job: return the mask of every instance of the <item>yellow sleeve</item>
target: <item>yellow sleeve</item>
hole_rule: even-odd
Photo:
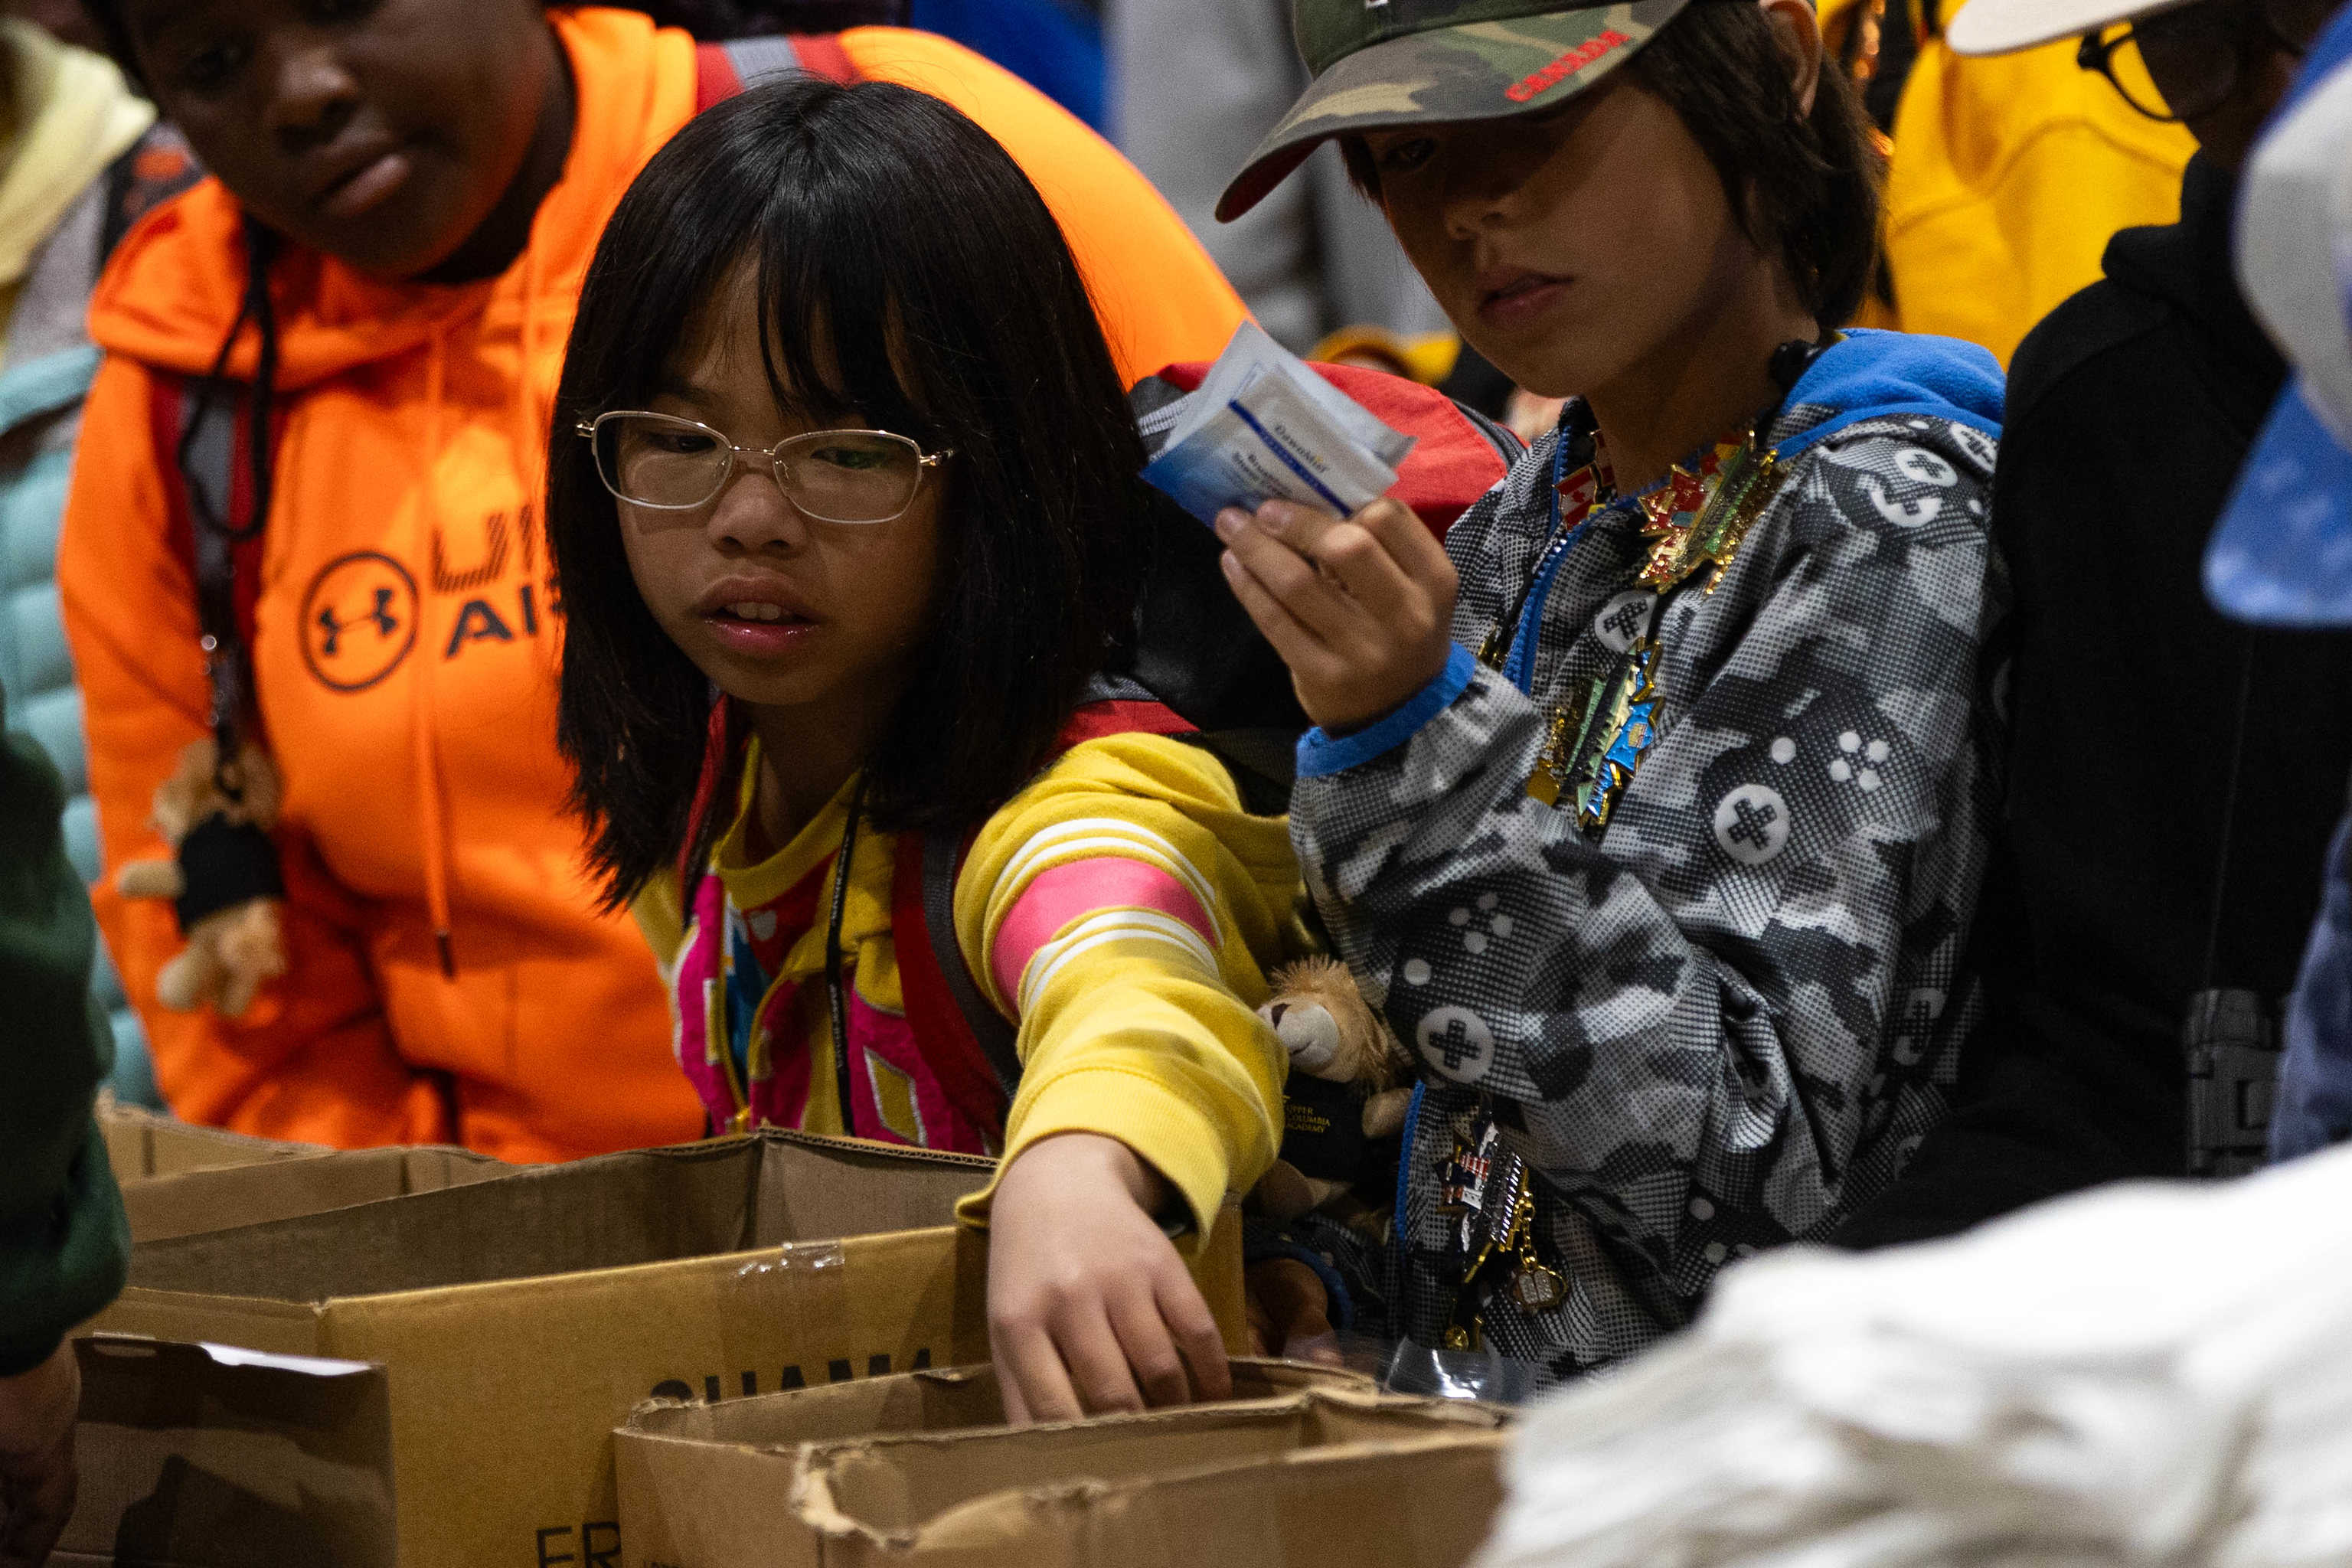
[[[1201,750],[1164,737],[1121,734],[1077,746],[985,824],[956,886],[955,913],[960,948],[984,995],[1016,1023],[1024,1074],[1006,1122],[1005,1163],[1045,1136],[1080,1130],[1119,1138],[1181,1192],[1195,1221],[1188,1247],[1205,1235],[1227,1191],[1246,1189],[1271,1164],[1278,1137],[1286,1054],[1256,1013],[1298,883],[1285,819],[1246,815],[1223,766]],[[1171,889],[1162,900],[1091,899],[1087,874],[1062,874],[1058,888],[1023,906],[1039,878],[1060,868],[1113,860],[1131,863],[1101,886]],[[1025,959],[1013,996],[997,982],[1000,937]],[[993,1187],[965,1201],[962,1217],[983,1225]]]
[[[631,913],[654,955],[666,987],[673,984],[674,972],[684,940],[685,915],[681,884],[675,869],[663,869],[648,880],[631,903]]]

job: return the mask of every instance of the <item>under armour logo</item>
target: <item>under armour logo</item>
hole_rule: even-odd
[[[404,659],[416,640],[419,603],[415,582],[403,563],[381,552],[359,551],[339,557],[320,569],[306,593],[299,620],[305,664],[312,675],[329,689],[348,693],[366,689],[383,679]],[[365,635],[371,625],[376,635]]]
[[[390,611],[395,596],[391,587],[379,586],[374,589],[372,607],[352,623],[340,621],[332,604],[323,606],[318,614],[317,622],[325,634],[320,651],[331,658],[339,653],[341,635],[362,622],[373,623],[380,637],[388,638],[398,629],[400,622]]]
[[[1713,825],[1719,847],[1734,859],[1747,865],[1760,865],[1775,858],[1786,845],[1791,826],[1786,800],[1769,786],[1749,783],[1727,794],[1717,805]]]
[[[1495,1039],[1485,1021],[1465,1007],[1447,1006],[1433,1010],[1422,1019],[1416,1030],[1416,1043],[1424,1059],[1445,1076],[1457,1081],[1475,1082],[1485,1077],[1494,1059]]]

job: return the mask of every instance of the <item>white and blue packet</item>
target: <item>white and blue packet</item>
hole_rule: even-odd
[[[1244,322],[1195,391],[1146,416],[1141,425],[1148,445],[1166,441],[1141,476],[1207,525],[1228,505],[1252,510],[1267,500],[1284,500],[1349,516],[1388,491],[1416,439],[1391,428],[1329,384],[1253,323]]]

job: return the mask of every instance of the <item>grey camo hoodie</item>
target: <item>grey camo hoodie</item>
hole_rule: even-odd
[[[1406,1134],[1393,1251],[1380,1268],[1395,1332],[1436,1345],[1453,1317],[1462,1261],[1438,1190],[1456,1140],[1484,1109],[1532,1172],[1536,1254],[1568,1283],[1561,1305],[1533,1313],[1497,1295],[1482,1312],[1486,1345],[1560,1380],[1628,1356],[1688,1320],[1720,1266],[1756,1249],[1821,1236],[1892,1181],[1944,1106],[1977,1000],[1960,958],[1984,864],[1995,785],[1988,676],[1978,657],[2004,599],[1987,517],[2003,384],[1990,354],[1952,341],[1856,331],[1819,356],[1765,435],[1781,465],[1780,484],[1712,593],[1704,574],[1671,598],[1633,583],[1648,550],[1632,501],[1601,511],[1532,593],[1503,671],[1483,668],[1460,646],[1444,674],[1402,710],[1355,735],[1302,740],[1291,829],[1311,892],[1359,981],[1419,1061],[1422,1079]],[[1658,619],[1657,741],[1597,838],[1527,794],[1557,701],[1624,662],[1646,624]],[[1463,579],[1455,640],[1475,647],[1528,583],[1552,538],[1555,432],[1454,525],[1447,546]]]

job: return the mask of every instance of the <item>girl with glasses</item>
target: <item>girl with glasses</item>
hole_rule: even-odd
[[[1179,738],[1180,720],[1108,679],[1133,624],[1144,512],[1140,443],[1078,269],[1035,188],[984,132],[940,100],[890,86],[802,82],[757,89],[700,118],[647,165],[605,230],[582,297],[558,399],[565,430],[549,470],[549,540],[568,621],[557,723],[605,902],[635,904],[676,987],[678,1060],[719,1127],[782,1126],[1003,1155],[999,1179],[966,1213],[990,1230],[990,1330],[1015,1420],[1221,1394],[1228,1385],[1216,1329],[1181,1259],[1274,1156],[1283,1052],[1254,1011],[1297,881],[1281,820],[1249,815],[1215,757]]]

